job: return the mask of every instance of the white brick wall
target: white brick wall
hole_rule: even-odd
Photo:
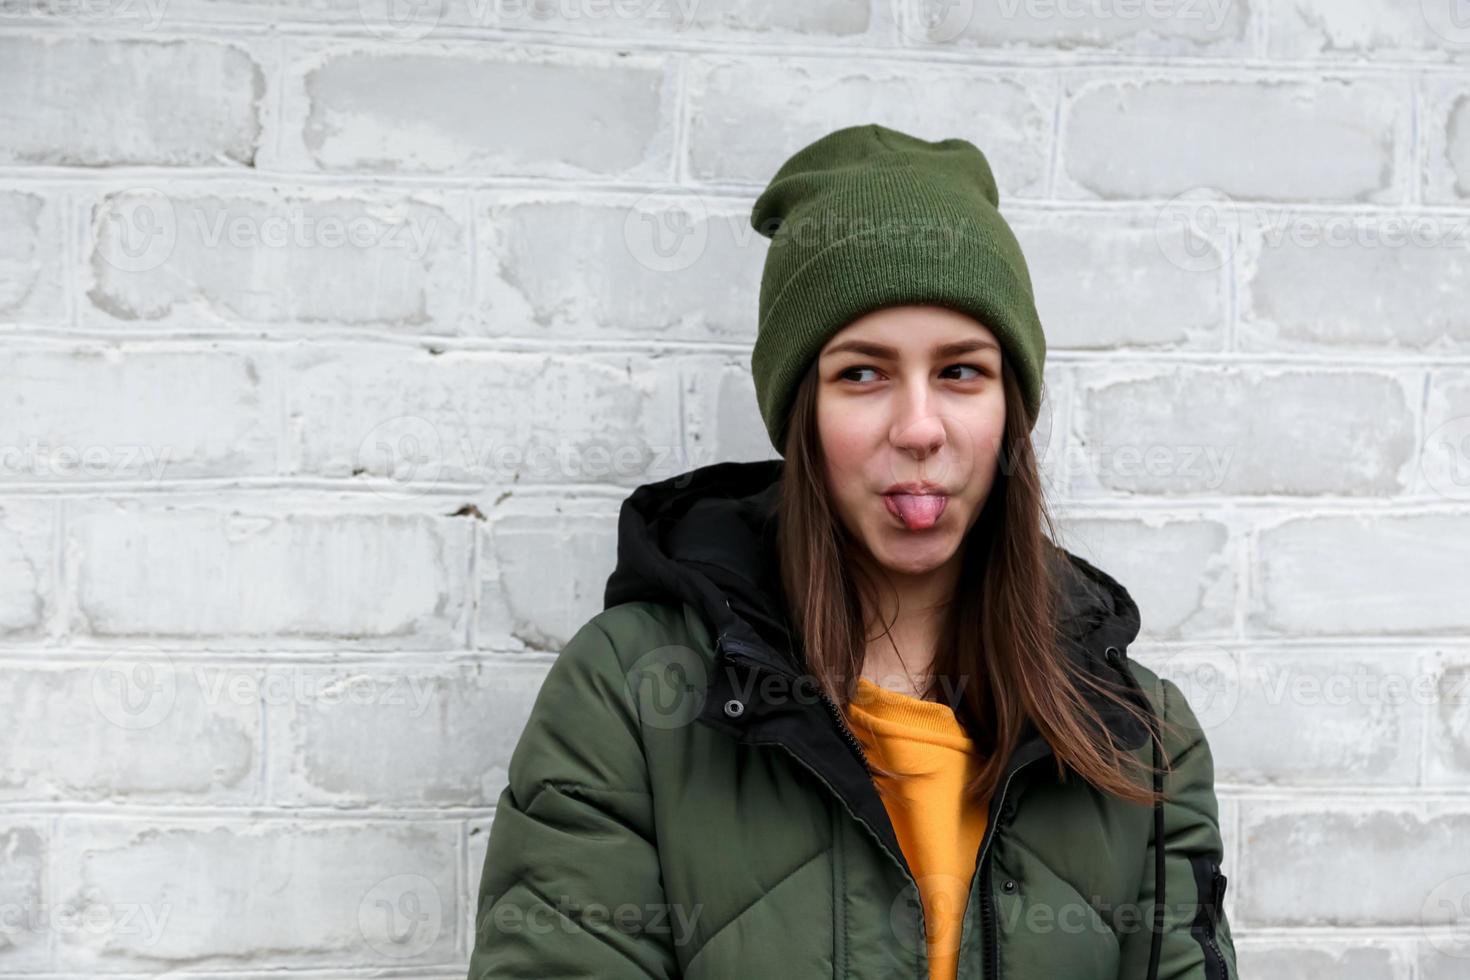
[[[1146,617],[1138,657],[1184,684],[1215,745],[1240,962],[1249,976],[1448,980],[1470,974],[1470,188],[1470,10],[1462,0],[816,0],[261,2],[238,0],[0,0],[0,661],[0,976],[463,977],[484,840],[511,748],[551,656],[600,604],[620,498],[633,486],[712,461],[768,456],[747,372],[764,241],[747,226],[749,204],[788,153],[835,127],[876,120],[930,138],[964,135],[987,152],[1031,263],[1051,343],[1039,444],[1068,541],[1130,585]]]

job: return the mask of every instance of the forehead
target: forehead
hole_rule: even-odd
[[[839,353],[845,348],[862,348],[858,352],[876,353],[876,347],[888,348],[894,353],[922,353],[936,348],[963,345],[969,350],[978,346],[998,346],[996,337],[981,321],[963,312],[939,306],[914,305],[887,307],[867,313],[849,323],[829,337],[822,349],[823,353]]]

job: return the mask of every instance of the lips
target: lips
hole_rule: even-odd
[[[948,497],[938,486],[931,484],[910,483],[895,485],[884,492],[885,507],[907,530],[925,530],[934,526],[947,505]]]

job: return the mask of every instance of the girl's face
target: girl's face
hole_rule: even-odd
[[[941,306],[895,306],[865,314],[831,337],[819,353],[816,412],[829,489],[844,525],[881,567],[896,575],[924,575],[953,559],[980,512],[993,483],[1006,411],[1001,375],[1002,353],[993,332],[971,317]]]

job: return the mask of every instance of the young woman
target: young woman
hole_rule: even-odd
[[[1223,905],[1222,847],[1209,746],[1179,689],[1126,656],[1140,628],[1138,607],[1113,577],[1052,542],[1030,435],[1040,402],[1044,344],[1019,246],[995,209],[998,194],[983,155],[961,139],[929,143],[877,125],[837,130],[793,156],[757,201],[751,223],[772,238],[761,289],[761,322],[751,366],[763,421],[782,460],[716,464],[638,488],[622,506],[616,567],[601,612],[575,634],[550,670],[513,754],[491,830],[480,888],[470,980],[504,977],[994,980],[1236,980],[1235,952]]]

